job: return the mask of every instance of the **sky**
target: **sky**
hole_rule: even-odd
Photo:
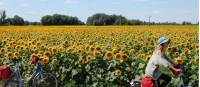
[[[167,21],[172,22],[176,22],[180,23],[183,21],[188,21],[193,23],[197,23],[199,19],[198,17],[199,13],[199,8],[198,4],[199,4],[198,0],[0,0],[0,10],[6,10],[7,16],[9,17],[13,17],[14,15],[18,15],[26,20],[31,21],[40,21],[41,17],[48,14],[51,15],[56,13],[61,14],[78,17],[81,21],[86,22],[87,18],[92,15],[96,13],[105,13],[111,15],[113,14],[122,15],[129,19],[139,19],[144,21],[148,21],[148,17],[151,16],[151,21],[159,22],[163,22]]]

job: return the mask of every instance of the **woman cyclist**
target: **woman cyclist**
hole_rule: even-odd
[[[174,67],[172,66],[176,65],[175,62],[172,61],[172,59],[168,58],[165,53],[166,50],[170,42],[170,40],[164,37],[162,37],[158,39],[157,44],[158,45],[155,49],[153,53],[153,54],[148,62],[147,66],[146,66],[144,78],[149,79],[148,78],[153,80],[156,81],[157,84],[154,84],[155,85],[157,85],[157,87],[164,87],[171,81],[171,77],[163,73],[158,70],[159,66],[163,66],[167,68],[171,69],[177,72],[181,72],[181,70]],[[151,87],[147,81],[146,83],[144,79],[142,81],[142,87]],[[160,84],[160,80],[165,80],[161,83]],[[151,82],[152,86],[153,84],[153,82],[152,84]],[[144,85],[149,85],[147,86]]]

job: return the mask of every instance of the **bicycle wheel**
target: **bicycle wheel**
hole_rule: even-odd
[[[18,85],[17,81],[11,80],[7,80],[2,83],[3,85],[3,87],[19,87],[19,83]]]
[[[58,82],[55,76],[49,73],[41,73],[37,75],[33,80],[33,85],[32,83],[33,87],[58,87]]]

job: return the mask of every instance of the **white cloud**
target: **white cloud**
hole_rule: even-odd
[[[65,1],[66,4],[70,4],[79,3],[79,0],[65,0]]]

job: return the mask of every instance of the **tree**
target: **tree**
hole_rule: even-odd
[[[6,24],[6,11],[4,10],[0,12],[0,25]]]
[[[128,20],[124,17],[120,15],[109,15],[102,13],[98,13],[93,15],[89,17],[88,17],[87,21],[87,25],[123,25],[128,24]]]
[[[19,15],[16,15],[12,18],[8,18],[7,20],[8,24],[13,25],[20,25],[20,26],[25,24],[24,19],[23,18],[18,16]]]
[[[75,17],[64,15],[58,14],[54,14],[51,16],[52,15],[47,15],[42,17],[41,22],[43,25],[84,25],[83,21],[82,23],[77,17]]]
[[[185,21],[184,21],[183,20],[182,25],[191,25],[193,23]]]

